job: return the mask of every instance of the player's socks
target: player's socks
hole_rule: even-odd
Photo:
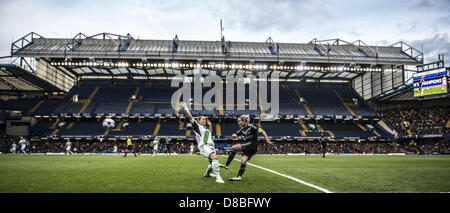
[[[218,160],[212,160],[211,166],[212,170],[216,176],[216,177],[220,177],[220,173],[219,173],[220,171],[219,164]]]
[[[212,166],[213,165],[209,164],[204,175],[206,177],[210,177],[211,176],[210,173],[211,173],[213,169],[212,170]]]
[[[224,183],[224,182],[220,175],[219,161],[217,160],[212,160],[211,167],[216,177],[216,182],[220,183]]]
[[[241,167],[240,168],[237,176],[239,177],[242,176],[243,173],[245,172],[246,164],[242,164],[241,162]]]
[[[225,166],[228,167],[234,158],[236,154],[237,153],[233,150],[231,151],[230,152]]]

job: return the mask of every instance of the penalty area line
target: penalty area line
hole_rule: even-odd
[[[270,169],[265,168],[254,164],[250,163],[247,162],[248,165],[264,170],[277,175],[290,179],[294,181],[305,185],[316,189],[325,193],[333,193],[333,192],[323,188],[304,181],[293,177],[288,175],[277,172]],[[234,159],[234,160],[239,161],[238,159]]]

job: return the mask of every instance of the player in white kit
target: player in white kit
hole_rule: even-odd
[[[159,154],[158,153],[158,148],[160,141],[159,142],[159,137],[155,137],[154,141],[152,142],[153,146],[153,155]]]
[[[181,106],[186,112],[192,125],[193,132],[195,133],[196,139],[198,146],[198,148],[203,157],[205,157],[210,163],[207,168],[206,173],[203,175],[206,177],[216,177],[216,182],[220,183],[224,183],[220,175],[219,163],[217,157],[215,150],[214,143],[212,139],[212,125],[210,121],[204,116],[199,116],[197,121],[193,118],[187,106],[184,102],[181,102]],[[211,174],[213,171],[215,175]],[[209,128],[206,127],[208,124]]]
[[[29,143],[27,143],[29,142],[22,137],[24,136],[21,136],[19,141],[18,144],[21,145],[21,151],[25,154],[23,155],[28,156],[28,154],[26,152],[26,148]]]
[[[113,149],[113,153],[117,153],[116,154],[118,153],[118,146],[116,145],[114,145]]]
[[[447,77],[444,75],[442,78],[442,82],[441,87],[442,91],[445,91],[447,88]]]
[[[13,141],[13,144],[11,146],[11,152],[12,154],[16,154],[17,146]]]
[[[66,145],[65,143],[66,150],[65,155],[69,154],[72,155],[73,153],[71,150],[72,142],[71,144],[70,140],[67,140]]]
[[[189,154],[192,155],[194,151],[195,146],[193,145],[195,144],[191,144],[190,146],[190,150]]]

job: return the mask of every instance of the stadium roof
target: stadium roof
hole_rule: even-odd
[[[138,58],[182,60],[230,60],[243,61],[248,60],[269,61],[335,63],[357,63],[382,64],[407,64],[414,65],[422,63],[423,53],[401,42],[390,46],[369,46],[360,40],[350,43],[340,39],[320,40],[314,39],[307,43],[274,43],[270,37],[264,42],[205,41],[194,41],[178,40],[177,36],[172,40],[136,40],[129,33],[125,36],[106,33],[89,36],[80,33],[72,38],[45,38],[35,33],[30,34],[12,44],[12,56],[60,58],[70,57],[75,58],[112,58],[133,59]],[[24,44],[20,47],[19,43]]]
[[[6,91],[9,95],[10,93],[31,92],[61,92],[61,90],[49,83],[43,80],[26,70],[25,70],[18,66],[11,64],[0,64],[0,91],[3,95]]]
[[[11,44],[11,57],[29,57],[43,60],[50,65],[56,67],[62,71],[68,71],[77,76],[156,76],[160,75],[167,76],[179,74],[192,75],[195,68],[202,68],[223,76],[231,74],[245,74],[257,72],[271,75],[276,73],[282,78],[302,78],[340,80],[350,80],[364,72],[375,71],[382,71],[382,66],[418,65],[423,64],[423,53],[402,42],[387,46],[369,46],[360,40],[349,42],[339,39],[322,40],[314,39],[307,43],[275,43],[270,37],[264,42],[243,42],[227,41],[223,38],[219,41],[195,41],[179,40],[177,35],[171,40],[135,40],[129,33],[125,36],[107,33],[102,33],[90,36],[80,33],[72,38],[46,38],[33,32]]]

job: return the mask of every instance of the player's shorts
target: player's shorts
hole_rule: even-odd
[[[131,145],[127,146],[128,151],[129,150],[132,150],[134,148],[132,147],[134,146]]]
[[[215,153],[215,148],[210,146],[203,146],[201,147],[200,148],[200,154],[208,160],[210,160],[210,158],[209,158],[212,153]]]
[[[257,144],[253,145],[253,144],[249,145],[246,145],[242,146],[241,144],[243,155],[246,155],[248,158],[249,161],[252,157],[254,155],[257,153]]]
[[[66,151],[70,151],[71,149],[71,147],[67,147],[66,150]]]

